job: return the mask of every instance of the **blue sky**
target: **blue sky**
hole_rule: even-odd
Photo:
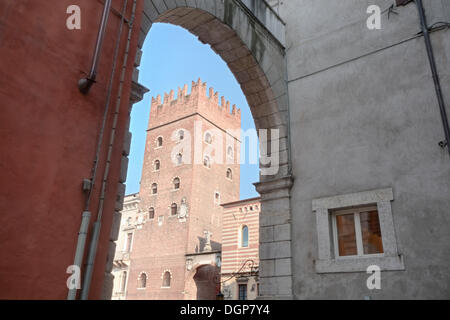
[[[139,82],[151,91],[145,95],[144,100],[133,106],[130,129],[133,135],[132,140],[126,186],[126,194],[139,192],[145,147],[146,131],[148,123],[151,101],[151,97],[168,92],[172,89],[176,92],[178,87],[188,83],[190,91],[191,83],[200,77],[202,81],[207,82],[207,88],[212,87],[228,100],[241,109],[241,126],[245,130],[255,127],[251,113],[245,97],[238,83],[224,61],[207,45],[203,44],[193,35],[181,27],[168,24],[158,23],[153,25],[144,44],[143,53],[140,69]],[[259,165],[243,164],[241,168],[240,181],[240,198],[244,199],[258,196],[252,183],[259,181]],[[246,150],[241,150],[242,155]]]

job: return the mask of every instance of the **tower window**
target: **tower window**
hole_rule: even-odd
[[[155,171],[159,171],[160,169],[160,162],[159,160],[155,160],[154,165]]]
[[[211,164],[210,159],[208,156],[205,156],[203,161],[203,165],[208,168],[211,168]]]
[[[164,272],[163,279],[162,287],[169,288],[171,285],[171,275],[169,271],[165,271],[167,272]]]
[[[177,163],[177,165],[181,165],[183,160],[182,158],[182,154],[180,152],[179,155],[178,153],[176,157]]]
[[[178,133],[179,140],[183,140],[184,138],[184,131],[182,130],[181,129]]]
[[[232,180],[232,170],[229,168],[228,168],[226,173],[226,177],[231,180]]]
[[[215,192],[214,199],[215,204],[220,204],[220,194],[219,192]]]
[[[177,215],[177,204],[175,203],[174,202],[171,206],[171,215],[173,216]]]
[[[209,144],[213,143],[212,142],[212,137],[210,133],[208,133],[210,132],[206,133],[205,138],[205,142]]]
[[[149,210],[149,219],[154,219],[155,213],[155,211],[153,207],[152,206]]]
[[[157,185],[158,184],[154,183],[152,185],[152,194],[157,194]]]
[[[227,156],[231,158],[233,157],[233,148],[230,146],[228,146],[227,151]]]
[[[180,188],[180,180],[178,177],[174,179],[173,182],[174,189],[176,189],[176,190]]]
[[[157,144],[156,142],[157,146],[158,147],[162,147],[163,143],[163,138],[162,137],[158,137],[157,140]]]

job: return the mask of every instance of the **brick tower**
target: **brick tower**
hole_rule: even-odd
[[[206,94],[206,84],[199,80],[192,83],[191,94],[187,93],[188,85],[178,89],[177,100],[174,99],[174,91],[164,95],[163,102],[160,95],[152,99],[140,191],[140,208],[143,217],[135,232],[130,257],[131,261],[130,275],[127,287],[127,299],[214,299],[219,287],[219,263],[210,260],[220,256],[222,233],[222,203],[239,200],[240,172],[239,173],[241,113],[222,97],[220,103],[218,95],[211,87]]]

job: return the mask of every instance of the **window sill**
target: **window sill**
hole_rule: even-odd
[[[368,267],[372,265],[376,265],[380,267],[381,271],[400,271],[405,270],[403,255],[397,256],[387,256],[365,257],[360,257],[340,259],[324,260],[315,260],[315,267],[316,273],[336,273],[359,272],[366,272]]]

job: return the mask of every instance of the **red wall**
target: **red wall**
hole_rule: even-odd
[[[0,245],[0,299],[66,299],[68,290],[66,268],[73,263],[78,233],[86,197],[81,188],[82,179],[90,177],[105,103],[107,85],[111,70],[115,41],[120,20],[117,15],[111,13],[98,72],[97,82],[86,97],[78,91],[77,82],[89,72],[103,5],[101,1],[85,0],[0,0],[0,173]],[[135,24],[118,126],[107,190],[107,194],[102,223],[102,229],[91,289],[90,299],[100,298],[106,259],[108,241],[117,189],[123,140],[128,114],[128,100],[141,13],[143,2],[138,0],[137,20]],[[80,5],[82,12],[82,29],[70,31],[66,27],[66,8],[71,4]],[[93,221],[97,213],[100,179],[103,175],[106,147],[104,143],[90,209]],[[117,69],[112,99],[104,140],[109,140],[112,120],[111,112],[115,106],[120,68]],[[118,66],[122,65],[125,42],[128,28],[124,27]],[[121,10],[123,0],[114,0],[113,5],[117,12]],[[130,17],[132,1],[129,1],[127,17]]]

